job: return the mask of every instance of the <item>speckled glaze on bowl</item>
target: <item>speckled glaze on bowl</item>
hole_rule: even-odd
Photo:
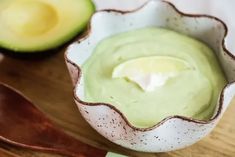
[[[78,41],[71,44],[67,49],[65,55],[65,59],[72,79],[75,87],[74,92],[74,99],[82,115],[92,127],[98,131],[102,135],[114,143],[133,150],[148,152],[163,152],[170,151],[186,147],[191,145],[198,141],[211,132],[227,108],[235,94],[235,65],[235,56],[226,49],[225,44],[225,40],[227,33],[227,27],[222,21],[212,16],[200,15],[191,15],[185,14],[176,9],[173,5],[168,2],[158,1],[151,1],[139,9],[132,12],[125,12],[109,10],[98,12],[92,17],[88,31]],[[98,103],[89,103],[83,101],[84,95],[84,88],[83,75],[80,67],[89,57],[92,53],[98,42],[111,35],[148,26],[156,26],[168,28],[196,38],[204,42],[213,48],[230,83],[221,92],[215,112],[213,117],[209,121],[197,120],[191,118],[174,115],[166,118],[154,126],[147,128],[137,128],[131,125],[126,117],[116,108],[112,104]]]

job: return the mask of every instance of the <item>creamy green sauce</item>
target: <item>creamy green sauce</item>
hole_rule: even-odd
[[[82,67],[82,71],[84,76],[85,90],[85,101],[94,102],[101,102],[110,103],[121,111],[127,118],[131,124],[137,127],[148,127],[152,126],[169,116],[178,115],[189,117],[201,120],[207,120],[213,115],[217,102],[219,94],[226,83],[226,80],[213,51],[205,44],[197,40],[170,30],[159,28],[145,28],[119,34],[105,39],[99,43],[91,56]],[[165,85],[157,88],[151,92],[146,92],[140,89],[138,85],[124,78],[116,79],[112,78],[112,72],[115,66],[132,59],[149,56],[167,56],[174,57],[185,60],[194,67],[194,70],[185,71],[167,81]]]

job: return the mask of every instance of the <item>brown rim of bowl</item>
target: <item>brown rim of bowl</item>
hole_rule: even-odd
[[[73,91],[75,100],[76,101],[83,105],[92,106],[106,106],[118,113],[124,120],[129,127],[136,131],[144,132],[153,130],[158,127],[165,123],[167,121],[173,119],[178,119],[198,124],[208,124],[212,122],[218,118],[222,111],[224,99],[224,95],[225,89],[232,85],[235,81],[233,82],[228,83],[222,90],[219,98],[218,107],[216,113],[213,117],[208,120],[199,120],[187,117],[177,115],[169,116],[165,118],[156,124],[150,127],[144,128],[139,128],[132,125],[121,111],[114,106],[108,103],[93,103],[85,102],[79,99],[79,98],[76,94],[76,88],[79,84],[80,79],[81,75],[82,72],[80,67],[75,63],[67,58],[68,50],[68,49],[71,44],[66,48],[64,56],[66,62],[67,62],[74,66],[78,71],[78,77],[75,83],[75,86]],[[222,47],[225,52],[235,61],[235,56],[230,52],[229,52],[225,46],[225,38],[227,37],[228,29],[226,25],[223,21],[216,17],[208,15],[202,14],[187,14],[180,11],[176,8],[174,4],[171,3],[166,1],[161,1],[165,3],[166,3],[170,6],[179,14],[185,17],[189,17],[206,18],[215,20],[222,24],[225,31],[224,36],[222,42]],[[107,9],[99,11],[95,13],[104,12],[108,13],[111,12],[115,13],[124,14],[133,13],[138,11],[151,1],[149,1],[140,7],[134,10],[130,11],[123,11],[111,9]],[[91,21],[90,21],[87,29],[84,33],[84,34],[77,39],[79,40],[73,43],[79,43],[86,39],[90,34],[91,30]]]

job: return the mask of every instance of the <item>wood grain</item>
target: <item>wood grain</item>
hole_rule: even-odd
[[[20,90],[28,97],[59,126],[65,130],[66,132],[84,142],[94,146],[128,154],[132,156],[141,157],[221,157],[231,157],[235,156],[235,100],[230,106],[223,117],[220,122],[210,135],[203,139],[203,140],[192,146],[184,149],[168,153],[157,153],[159,154],[142,153],[128,150],[114,144],[105,139],[89,126],[81,116],[73,100],[72,93],[72,85],[64,62],[63,53],[63,49],[62,51],[52,55],[41,59],[25,59],[13,57],[0,53],[0,81],[4,82]],[[13,157],[11,155],[26,157],[60,157],[57,155],[43,153],[17,148],[4,143],[0,143],[0,157]]]
[[[8,151],[1,148],[0,149],[0,156],[3,157],[19,157],[19,156],[12,153]]]

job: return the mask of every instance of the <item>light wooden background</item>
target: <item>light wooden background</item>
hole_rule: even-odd
[[[99,147],[120,152],[126,153],[133,156],[142,157],[224,157],[235,157],[235,100],[230,106],[218,125],[211,134],[196,144],[185,149],[168,153],[152,154],[141,153],[128,150],[114,144],[105,139],[89,126],[81,116],[72,98],[72,85],[64,61],[63,55],[63,50],[60,50],[60,52],[44,58],[35,60],[36,59],[22,59],[15,57],[11,57],[7,55],[0,53],[0,81],[4,82],[20,90],[27,96],[60,127],[73,136],[86,143]],[[61,156],[32,151],[14,147],[4,143],[0,142],[0,157],[59,157]]]

